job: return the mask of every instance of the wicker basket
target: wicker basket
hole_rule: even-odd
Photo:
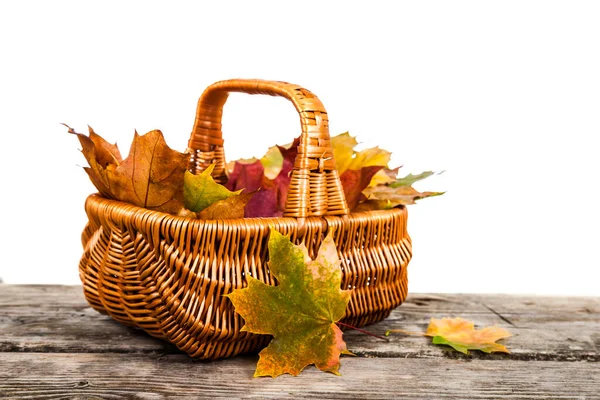
[[[94,195],[88,197],[85,206],[89,221],[82,235],[84,250],[79,269],[86,299],[93,308],[127,325],[141,328],[153,336],[169,341],[193,357],[215,359],[258,350],[266,345],[270,337],[239,331],[244,323],[224,294],[246,285],[246,276],[250,275],[270,285],[276,284],[268,269],[267,242],[271,226],[290,237],[294,243],[304,243],[313,258],[325,235],[332,229],[341,260],[342,288],[352,289],[352,296],[343,322],[356,326],[362,326],[382,320],[405,299],[407,292],[407,265],[411,257],[411,242],[407,230],[407,210],[403,206],[392,210],[349,213],[332,155],[326,111],[317,97],[307,90],[288,83],[257,80],[227,80],[210,85],[199,99],[196,118],[188,149],[191,154],[190,170],[196,173],[216,162],[213,176],[220,181],[226,180],[221,121],[223,106],[230,92],[283,96],[293,103],[300,116],[302,135],[292,175],[284,216],[280,218],[251,218],[220,220],[188,219],[146,209]]]

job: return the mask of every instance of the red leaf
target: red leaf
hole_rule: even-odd
[[[341,181],[348,206],[351,210],[357,206],[362,197],[362,191],[368,187],[374,175],[384,167],[382,166],[369,166],[356,170],[346,170],[340,177]]]
[[[246,206],[244,215],[246,218],[263,217],[277,217],[282,215],[282,212],[278,209],[277,202],[277,192],[272,189],[261,189],[255,193]]]
[[[297,148],[300,143],[300,137],[294,139],[293,143],[288,148],[280,146],[278,147],[283,157],[283,163],[281,171],[273,181],[277,189],[277,200],[279,211],[284,211],[291,178],[291,174],[298,152]]]
[[[251,163],[247,163],[236,161],[232,173],[229,175],[227,184],[225,185],[228,190],[235,191],[244,189],[248,192],[256,191],[261,187],[264,176],[264,168],[259,159]]]

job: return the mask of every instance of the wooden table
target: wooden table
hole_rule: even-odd
[[[503,342],[513,351],[510,355],[472,352],[468,357],[446,347],[431,344],[428,337],[393,335],[386,342],[351,330],[344,334],[348,347],[358,357],[342,357],[341,378],[309,367],[298,377],[252,378],[257,356],[248,356],[213,362],[192,360],[171,345],[153,338],[140,331],[122,326],[87,306],[79,286],[22,286],[0,285],[0,399],[111,398],[161,399],[168,398],[324,398],[491,399],[600,399],[600,298],[580,297],[545,297],[500,295],[414,294],[385,321],[368,327],[371,332],[382,335],[389,329],[424,331],[431,317],[458,316],[474,321],[476,326],[497,325],[508,329],[515,335]]]

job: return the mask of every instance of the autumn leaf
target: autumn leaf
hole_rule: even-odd
[[[289,147],[278,146],[279,149],[282,155],[282,166],[280,171],[276,178],[272,182],[277,194],[277,199],[278,209],[283,212],[284,211],[291,179],[291,175],[298,152],[298,147],[300,143],[300,137],[296,137]]]
[[[391,153],[377,147],[370,148],[357,152],[354,149],[357,144],[356,139],[347,133],[331,137],[331,143],[346,200],[351,211],[362,211],[388,209],[400,205],[414,204],[416,200],[443,194],[439,192],[419,192],[409,185],[434,174],[428,171],[417,175],[410,174],[403,178],[397,178],[399,168],[391,169],[387,167]],[[260,159],[242,160],[230,164],[229,180],[226,185],[229,190],[246,189],[259,192],[247,203],[245,217],[277,217],[283,214],[290,181],[290,176],[297,154],[297,148],[300,142],[299,136],[290,145],[273,147]],[[265,168],[269,168],[269,177]]]
[[[426,171],[416,175],[410,174],[402,178],[397,178],[386,184],[372,185],[363,191],[368,201],[361,204],[360,211],[383,209],[378,207],[392,208],[401,205],[406,205],[415,204],[416,200],[437,196],[444,194],[446,192],[419,192],[410,185],[435,174],[431,171]],[[386,169],[385,172],[389,177],[396,171]]]
[[[229,175],[228,180],[225,186],[228,190],[235,191],[245,189],[248,191],[256,191],[263,185],[264,170],[265,172],[263,165],[260,160],[253,159],[251,160],[239,160],[234,162],[233,170]]]
[[[353,150],[358,144],[355,137],[350,136],[348,132],[330,138],[334,157],[336,164],[336,168],[340,176],[348,170],[358,170],[364,167],[377,166],[387,167],[391,157],[391,152],[375,147],[362,150],[358,152]]]
[[[261,163],[264,169],[264,175],[269,179],[275,179],[281,170],[283,163],[283,156],[278,146],[271,146],[268,150],[264,156],[260,160]]]
[[[285,373],[297,375],[308,365],[313,364],[321,370],[338,374],[340,354],[349,354],[342,338],[342,332],[335,323],[343,317],[350,298],[350,291],[341,290],[341,275],[340,262],[331,233],[324,238],[315,260],[311,260],[304,245],[296,246],[286,237],[272,229],[268,245],[271,272],[278,282],[279,286],[269,286],[247,274],[248,287],[241,289],[237,289],[227,295],[246,323],[241,330],[259,334],[274,335],[270,343],[261,353],[254,376],[268,376],[275,377]]]
[[[363,193],[366,195],[369,200],[375,200],[386,201],[390,203],[393,208],[399,205],[408,205],[415,204],[416,200],[417,200],[429,197],[438,196],[444,194],[444,192],[420,192],[410,186],[393,187],[385,185],[378,185],[378,186],[366,188]]]
[[[255,195],[249,200],[246,206],[244,216],[248,218],[279,216],[280,212],[278,206],[277,188],[275,187],[275,183],[266,177],[264,167],[260,160],[255,160],[252,162],[242,162],[236,161],[232,171],[225,186],[230,190],[247,189],[247,190],[256,191]]]
[[[387,184],[391,184],[397,180],[397,175],[400,168],[401,167],[397,167],[392,169],[385,167],[374,176],[370,182],[369,186],[374,186]]]
[[[497,340],[513,336],[505,329],[494,326],[481,329],[475,330],[472,322],[459,318],[451,318],[436,319],[432,318],[428,327],[426,335],[433,338],[433,344],[446,344],[463,353],[468,354],[468,350],[479,350],[487,353],[496,352],[502,352],[509,353],[508,349],[503,345],[495,343]]]
[[[388,210],[394,208],[394,205],[390,201],[386,200],[367,200],[359,203],[352,211],[355,212],[369,211],[378,210]]]
[[[356,153],[355,154],[348,168],[349,169],[357,169],[370,166],[387,166],[390,160],[391,156],[391,152],[377,147],[365,149]]]
[[[280,217],[283,213],[278,207],[277,190],[263,189],[259,189],[248,203],[246,207],[244,216],[247,218],[270,217]]]
[[[361,192],[367,187],[394,182],[398,169],[389,169],[387,166],[390,160],[391,153],[378,147],[370,148],[357,152],[354,149],[358,143],[355,137],[350,136],[347,132],[330,138],[336,166],[344,189],[348,205],[351,210],[355,208],[359,201],[363,199]],[[376,171],[369,167],[379,167]],[[363,180],[366,176],[370,176],[367,181]],[[356,184],[360,181],[360,185]]]
[[[399,178],[390,183],[389,186],[392,187],[411,186],[415,183],[428,177],[434,175],[434,171],[425,171],[416,175],[410,174],[402,178]]]
[[[347,132],[331,137],[331,144],[336,165],[339,175],[342,175],[350,167],[354,153],[353,149],[358,145],[358,143],[355,137],[350,136],[348,132]]]
[[[96,152],[96,160],[104,167],[105,167],[111,164],[118,164],[122,162],[122,157],[117,145],[109,143],[105,140],[92,129],[92,127],[88,126],[90,140],[94,143]]]
[[[224,219],[243,218],[245,214],[245,207],[255,193],[243,193],[236,196],[232,196],[228,198],[218,201],[210,205],[198,213],[198,217],[202,219],[211,220]]]
[[[107,169],[107,176],[110,183],[110,190],[114,198],[146,208],[165,212],[178,213],[183,206],[183,180],[189,158],[187,154],[177,152],[168,147],[161,132],[156,129],[141,136],[135,133],[128,157],[116,166],[110,165]]]
[[[301,138],[296,138],[289,146],[275,146],[260,160],[250,160],[233,163],[226,187],[231,190],[235,190],[244,188],[254,191],[259,189],[246,206],[245,217],[249,218],[262,217],[278,217],[283,215],[291,177],[290,176],[297,153],[297,147]],[[266,174],[265,163],[268,167],[270,176],[276,175],[274,179],[270,179]],[[279,153],[281,164],[278,164],[277,157],[273,155],[275,151]],[[272,160],[265,160],[268,156]]]
[[[83,167],[92,182],[103,196],[131,203],[146,208],[188,217],[202,211],[214,203],[225,200],[241,191],[256,192],[255,195],[223,203],[202,214],[204,218],[219,219],[240,217],[240,207],[245,204],[244,217],[281,217],[284,211],[293,167],[298,153],[299,136],[289,145],[271,147],[261,159],[239,160],[227,164],[228,181],[224,187],[216,183],[206,171],[197,176],[186,173],[188,155],[169,149],[160,131],[152,131],[140,137],[136,132],[128,157],[123,160],[117,146],[108,142],[89,128],[89,136],[77,133],[67,125],[69,132],[77,135],[82,147],[82,152],[90,167]],[[387,168],[391,153],[377,147],[356,151],[357,139],[345,133],[331,138],[331,144],[347,202],[352,211],[361,211],[392,208],[401,204],[414,204],[415,200],[442,194],[438,192],[418,192],[409,185],[434,174],[430,171],[397,179],[398,168],[392,169]],[[226,210],[226,203],[232,208]]]
[[[431,318],[428,328],[426,333],[414,332],[399,329],[387,331],[386,336],[393,332],[411,335],[428,336],[433,338],[432,343],[439,344],[448,345],[465,354],[468,354],[468,350],[479,350],[487,353],[496,352],[502,352],[509,353],[508,349],[503,345],[495,342],[499,340],[513,335],[505,329],[494,326],[481,329],[475,331],[473,322],[460,318],[447,318],[439,319]]]
[[[229,190],[224,186],[218,183],[212,178],[211,174],[214,169],[215,165],[213,164],[199,174],[195,175],[186,170],[183,183],[184,203],[186,208],[196,212],[200,212],[218,201],[223,200],[238,195],[243,189],[233,192]]]
[[[63,123],[63,125],[68,128],[69,133],[76,135],[82,147],[82,153],[88,163],[89,167],[84,167],[85,171],[94,185],[103,196],[110,198],[114,198],[110,190],[110,182],[107,176],[107,168],[111,164],[114,168],[121,160],[121,155],[118,147],[107,142],[100,136],[95,133],[92,128],[88,126],[89,132],[89,137],[83,134],[77,133],[74,129]]]
[[[383,167],[381,166],[368,166],[357,170],[351,169],[344,172],[340,177],[348,207],[352,210],[356,207],[361,199],[362,193],[369,185],[372,179]]]
[[[389,162],[391,157],[391,152],[376,147],[363,150],[354,154],[354,158],[347,169],[358,169],[375,166],[382,166],[384,168],[376,173],[373,177],[369,185],[372,186],[379,184],[384,184],[393,181],[389,175],[394,171],[387,168]]]
[[[69,132],[77,135],[82,147],[82,151],[90,167],[84,168],[92,182],[103,196],[122,201],[146,208],[175,214],[180,213],[183,207],[183,179],[188,161],[188,155],[170,149],[167,145],[161,132],[157,130],[152,131],[140,136],[135,132],[133,141],[128,157],[123,160],[117,146],[107,142],[90,127],[88,136],[77,133],[71,128],[67,126]]]

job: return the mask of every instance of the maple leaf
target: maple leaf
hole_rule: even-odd
[[[479,350],[487,353],[496,352],[502,352],[509,353],[508,349],[503,345],[495,342],[499,340],[513,335],[505,329],[494,326],[481,329],[475,331],[473,322],[460,318],[447,318],[439,319],[431,318],[428,328],[426,333],[408,331],[401,329],[390,330],[385,333],[385,337],[394,332],[410,335],[426,336],[433,337],[432,344],[439,344],[448,345],[465,354],[468,354],[468,350]]]
[[[373,147],[355,153],[349,166],[348,169],[357,169],[370,166],[387,166],[390,160],[391,156],[391,152],[385,150],[378,147]]]
[[[281,170],[283,163],[283,156],[278,146],[271,146],[268,150],[264,156],[260,160],[260,161],[264,168],[264,172],[265,176],[269,179],[275,179]]]
[[[256,191],[255,195],[249,200],[245,208],[245,212],[244,216],[248,218],[261,217],[269,217],[282,215],[279,211],[278,204],[277,189],[272,181],[265,176],[265,170],[263,165],[260,160],[246,161],[236,161],[229,176],[226,186],[229,190],[239,190],[244,189]]]
[[[399,178],[390,183],[389,186],[393,187],[410,186],[418,181],[422,180],[435,174],[433,171],[425,171],[416,175],[410,174],[402,178]]]
[[[350,136],[348,132],[347,132],[331,137],[331,144],[334,158],[339,175],[342,175],[349,167],[352,162],[352,158],[354,153],[353,149],[358,145],[358,143],[355,137]]]
[[[364,167],[357,170],[351,169],[345,171],[340,177],[346,200],[348,207],[352,210],[356,207],[363,196],[362,193],[369,185],[372,179],[383,167],[381,166],[367,166],[369,167]]]
[[[505,329],[494,326],[481,329],[475,330],[472,322],[459,318],[451,318],[436,319],[432,318],[428,327],[426,335],[433,338],[433,344],[443,344],[448,345],[463,353],[468,354],[468,350],[479,350],[487,353],[496,352],[502,352],[509,353],[508,349],[502,344],[495,343],[497,340],[513,336]]]
[[[89,126],[89,136],[77,133],[71,128],[64,124],[70,132],[77,136],[82,146],[82,152],[90,167],[83,168],[100,193],[105,197],[127,202],[142,207],[175,214],[180,213],[183,208],[183,197],[182,190],[184,173],[188,162],[188,155],[173,150],[168,147],[161,132],[156,129],[141,136],[135,133],[128,157],[123,160],[117,146],[106,141]]]
[[[271,272],[278,282],[279,286],[269,286],[254,278],[246,275],[248,286],[243,289],[237,289],[225,296],[232,301],[236,311],[243,317],[245,324],[241,330],[259,334],[274,335],[270,343],[261,353],[254,376],[277,376],[287,373],[297,376],[307,365],[314,364],[321,370],[338,374],[340,354],[350,354],[342,337],[342,332],[335,323],[343,317],[350,298],[350,291],[340,289],[341,283],[341,275],[340,262],[331,233],[326,236],[322,243],[315,260],[311,260],[304,245],[297,246],[292,243],[289,238],[272,229],[268,245]]]
[[[391,157],[391,152],[375,147],[373,148],[368,148],[354,154],[354,156],[348,168],[350,170],[378,166],[383,168],[375,174],[368,185],[371,186],[388,183],[392,181],[390,174],[392,174],[394,170],[387,169],[387,166]]]
[[[96,159],[101,165],[105,167],[111,164],[118,164],[122,162],[122,157],[117,145],[109,143],[94,131],[92,127],[88,126],[90,140],[94,143],[96,151]]]
[[[184,202],[186,208],[196,212],[200,212],[218,201],[226,199],[238,195],[243,189],[233,192],[229,190],[224,186],[218,183],[212,178],[211,174],[216,164],[212,164],[199,174],[195,175],[188,171],[185,172],[183,184]]]
[[[245,212],[244,216],[247,218],[268,217],[279,217],[283,215],[283,212],[279,209],[278,204],[277,193],[275,190],[263,189],[259,189],[254,195],[245,208]]]
[[[398,172],[401,167],[397,167],[392,169],[385,167],[374,176],[370,182],[369,186],[374,186],[386,184],[390,184],[396,181]]]
[[[419,192],[410,185],[435,174],[431,171],[426,171],[416,175],[410,174],[402,178],[397,178],[386,184],[372,185],[363,191],[364,195],[369,199],[365,202],[360,204],[360,211],[392,208],[401,205],[406,205],[415,204],[415,201],[421,199],[429,197],[438,196],[446,192]],[[398,170],[387,170],[386,168],[385,173],[390,176]]]
[[[117,146],[107,142],[99,135],[94,132],[92,128],[88,126],[89,136],[76,132],[74,129],[63,123],[61,124],[68,128],[69,133],[76,135],[82,147],[82,152],[90,167],[84,167],[85,171],[94,185],[103,196],[110,198],[114,198],[110,190],[110,182],[107,176],[107,168],[111,165],[115,166],[122,161],[121,155]]]
[[[254,159],[250,160],[236,161],[230,168],[230,172],[226,186],[230,190],[245,189],[254,191],[259,190],[246,206],[245,217],[251,218],[258,217],[278,217],[282,215],[284,210],[291,177],[290,176],[297,153],[297,147],[300,142],[299,136],[288,147],[278,146],[272,147],[261,160]],[[274,179],[268,178],[267,173],[271,176],[275,175]],[[275,156],[275,152],[279,153],[279,157]],[[268,171],[264,168],[267,164]]]
[[[352,210],[366,198],[361,194],[363,190],[369,186],[374,186],[394,182],[398,169],[391,169],[387,168],[392,153],[377,147],[370,148],[357,152],[354,149],[358,143],[355,137],[350,136],[348,132],[330,138],[334,157],[349,208]]]
[[[366,195],[369,200],[373,200],[386,201],[391,207],[395,207],[399,205],[406,205],[415,204],[415,200],[441,195],[446,192],[420,192],[410,186],[406,186],[394,187],[386,185],[378,185],[378,186],[366,188],[363,193]]]
[[[239,160],[234,162],[232,170],[228,177],[228,180],[225,186],[229,190],[234,191],[242,189],[246,189],[248,191],[256,191],[263,185],[264,168],[260,160],[251,159],[249,160]]]
[[[393,203],[387,200],[367,200],[359,203],[352,211],[355,212],[367,211],[380,210],[388,210],[394,208]]]
[[[300,137],[296,137],[289,147],[278,146],[279,150],[282,155],[282,166],[279,173],[276,178],[272,181],[272,185],[274,186],[277,193],[277,199],[278,209],[283,212],[285,208],[289,187],[291,180],[291,173],[298,153],[297,149],[300,143]]]
[[[127,158],[116,166],[112,164],[107,167],[107,177],[110,184],[110,191],[116,199],[150,209],[178,214],[183,206],[183,194],[182,189],[185,170],[188,164],[189,156],[171,149],[166,143],[161,131],[153,130],[141,136],[136,132]]]
[[[210,205],[198,213],[198,217],[202,219],[212,220],[221,219],[243,218],[245,214],[245,207],[255,193],[243,193],[236,196],[232,196],[228,198],[218,201]]]
[[[331,137],[331,144],[337,169],[340,176],[344,174],[347,170],[358,170],[364,167],[375,166],[387,167],[391,157],[391,152],[376,147],[365,149],[357,152],[353,149],[359,144],[355,137],[350,136],[348,132]],[[386,183],[393,179],[388,174],[383,171],[379,175],[379,183]],[[395,170],[386,170],[393,173]]]

